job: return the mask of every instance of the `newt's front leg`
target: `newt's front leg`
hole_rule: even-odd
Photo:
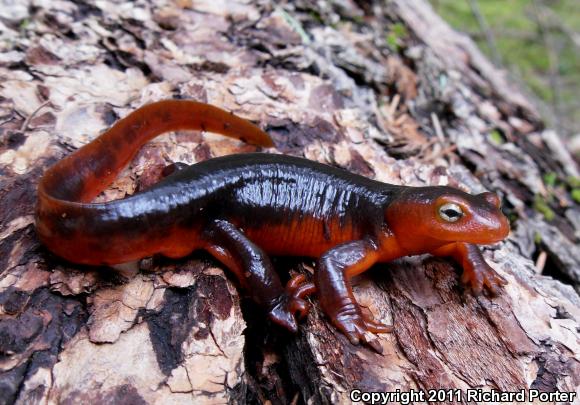
[[[373,242],[366,240],[361,240],[341,244],[324,253],[320,258],[315,273],[315,283],[320,303],[324,312],[338,329],[347,336],[352,343],[356,344],[361,341],[369,345],[377,351],[381,351],[379,346],[368,340],[368,332],[375,333],[384,333],[392,331],[392,327],[384,325],[363,314],[353,295],[350,278],[367,270],[376,262],[379,256],[377,249]]]
[[[308,284],[303,284],[304,278],[297,277],[289,282],[285,290],[277,274],[274,270],[270,260],[263,250],[252,242],[237,228],[232,224],[224,220],[215,220],[210,225],[203,236],[206,241],[205,249],[224,265],[234,272],[243,288],[250,294],[252,299],[267,310],[270,318],[276,323],[293,332],[297,331],[297,324],[295,318],[296,312],[302,317],[309,311],[308,303],[302,298],[312,292]]]
[[[496,295],[501,287],[508,282],[501,276],[490,266],[486,262],[477,246],[472,244],[456,242],[446,245],[433,251],[432,254],[436,256],[452,257],[458,263],[462,266],[463,272],[461,280],[466,286],[472,290],[475,295],[479,295],[485,287],[491,294]]]

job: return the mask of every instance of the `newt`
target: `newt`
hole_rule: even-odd
[[[363,313],[352,292],[351,279],[379,262],[386,262],[405,256],[429,253],[436,256],[452,258],[463,267],[462,282],[477,295],[485,289],[494,295],[506,281],[486,263],[477,245],[497,243],[509,234],[509,220],[501,213],[499,196],[490,192],[472,195],[448,186],[410,187],[383,183],[337,168],[297,157],[265,153],[240,154],[210,159],[190,166],[176,165],[176,169],[150,188],[122,199],[100,203],[90,202],[108,186],[147,141],[164,132],[189,129],[213,132],[265,147],[273,146],[272,138],[252,123],[211,105],[185,100],[167,100],[146,105],[128,115],[94,140],[58,162],[46,171],[38,186],[36,229],[41,242],[55,254],[71,262],[88,265],[112,265],[134,261],[156,254],[179,259],[196,250],[205,250],[232,272],[243,289],[264,308],[273,321],[291,331],[297,331],[297,319],[309,311],[305,296],[316,292],[323,312],[353,344],[366,343],[377,349],[368,336],[393,329]],[[318,259],[312,283],[297,275],[284,287],[270,260],[269,255],[302,256]]]

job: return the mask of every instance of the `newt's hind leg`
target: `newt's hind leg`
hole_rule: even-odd
[[[204,234],[205,244],[205,249],[234,273],[242,286],[250,295],[253,300],[265,308],[273,321],[291,331],[296,332],[298,328],[295,317],[296,312],[303,316],[309,311],[308,303],[301,298],[308,293],[308,289],[300,286],[299,282],[291,281],[286,289],[282,285],[278,276],[274,270],[270,260],[263,250],[252,242],[237,228],[232,224],[223,220],[214,220]]]
[[[162,178],[165,178],[171,175],[184,169],[189,167],[189,165],[185,163],[181,162],[175,162],[166,166],[162,169],[161,174]]]

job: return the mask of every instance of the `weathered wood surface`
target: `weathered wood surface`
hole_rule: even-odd
[[[469,40],[449,29],[423,1],[362,2],[342,0],[332,2],[208,1],[86,1],[16,2],[2,0],[0,10],[0,403],[245,403],[349,403],[348,392],[354,388],[369,391],[481,387],[513,391],[530,387],[548,391],[578,391],[580,371],[580,298],[571,286],[580,283],[579,209],[564,190],[544,183],[543,174],[554,173],[560,179],[578,175],[577,168],[553,132],[547,131],[527,98],[487,61]],[[145,102],[174,97],[191,98],[216,104],[257,122],[277,141],[274,152],[301,155],[388,182],[411,185],[448,184],[476,193],[488,189],[500,192],[514,225],[509,240],[485,250],[486,259],[510,282],[501,295],[493,299],[465,294],[458,283],[458,268],[447,261],[425,256],[378,266],[358,280],[355,291],[360,302],[379,319],[396,324],[394,333],[378,337],[383,355],[352,345],[327,323],[316,304],[297,336],[291,336],[267,323],[253,304],[242,300],[231,278],[203,253],[178,261],[156,258],[142,261],[137,274],[76,266],[59,260],[38,244],[33,225],[35,186],[45,167],[91,139],[117,119]],[[162,165],[174,161],[191,162],[256,148],[209,134],[186,132],[164,136],[152,142],[101,199],[120,198],[150,183]],[[312,272],[312,261],[277,259],[281,271]],[[552,193],[550,222],[533,207],[535,201]],[[533,261],[548,254],[544,272],[565,279],[569,285],[538,273]]]

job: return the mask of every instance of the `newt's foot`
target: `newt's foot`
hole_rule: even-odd
[[[288,307],[288,298],[283,296],[281,300],[269,311],[268,315],[271,320],[275,323],[294,333],[296,333],[298,329],[298,326],[293,312],[290,311]]]
[[[507,280],[501,276],[490,266],[486,263],[480,264],[472,270],[464,270],[461,280],[464,285],[472,291],[475,296],[481,294],[484,289],[494,297],[498,294],[501,287],[507,284]]]
[[[294,333],[298,332],[298,328],[296,316],[298,314],[299,319],[305,316],[308,312],[310,307],[308,303],[300,298],[290,297],[286,295],[282,295],[277,301],[269,312],[268,315],[272,321]]]
[[[382,348],[376,340],[370,338],[377,333],[387,333],[393,330],[392,326],[385,325],[369,316],[364,315],[358,306],[353,303],[349,303],[340,309],[335,315],[331,317],[333,323],[349,340],[354,345],[361,343],[368,346],[378,353],[382,353]]]
[[[313,283],[303,283],[307,279],[301,274],[292,278],[287,284],[285,294],[280,297],[277,302],[269,312],[270,319],[279,325],[295,333],[298,329],[296,316],[300,319],[304,318],[308,313],[310,309],[310,304],[303,299],[315,291]]]

